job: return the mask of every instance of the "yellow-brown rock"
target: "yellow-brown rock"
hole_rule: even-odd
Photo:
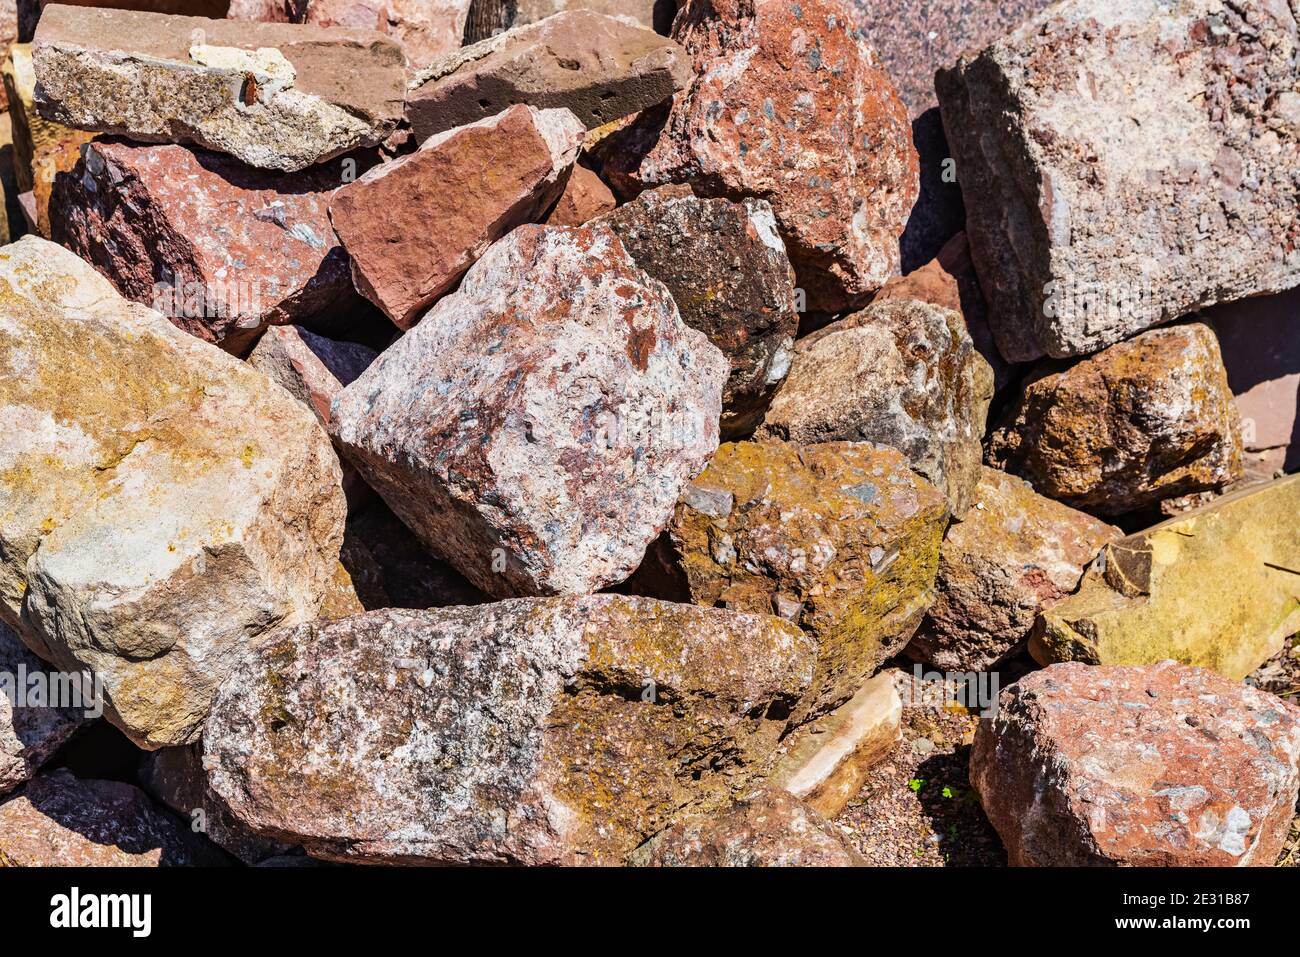
[[[820,644],[817,679],[796,721],[834,707],[851,698],[875,669],[907,643],[932,601],[940,542],[948,516],[943,494],[912,471],[899,451],[866,443],[826,443],[801,447],[774,441],[723,444],[707,469],[682,494],[669,529],[696,604],[781,615],[816,636]]]
[[[1300,629],[1300,534],[1296,525],[1300,510],[1300,476],[1290,476],[1265,485],[1247,488],[1107,546],[1084,577],[1078,592],[1046,610],[1029,646],[1040,663],[1073,660],[1102,665],[1144,665],[1168,659],[1214,670],[1232,679],[1241,679],[1280,650],[1285,639]]]

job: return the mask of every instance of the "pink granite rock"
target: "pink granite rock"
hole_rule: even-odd
[[[855,24],[852,9],[838,0],[694,0],[677,15],[672,36],[692,54],[696,75],[690,87],[675,96],[669,110],[651,110],[604,145],[605,171],[617,191],[627,193],[670,182],[689,182],[701,196],[752,196],[770,201],[810,310],[838,311],[861,303],[899,269],[899,240],[918,192],[918,163],[905,106]]]
[[[330,218],[351,258],[355,287],[385,312],[400,328],[410,328],[431,303],[450,289],[489,245],[519,225],[539,219],[559,195],[581,147],[585,127],[567,110],[540,110],[520,105],[481,121],[432,137],[415,153],[375,169],[338,191],[330,204]]]
[[[177,145],[146,145],[100,140],[87,144],[74,170],[57,177],[51,201],[52,238],[94,265],[128,298],[154,307],[187,332],[237,354],[246,351],[264,327],[319,318],[327,322],[362,303],[352,290],[347,257],[329,222],[328,205],[331,192],[343,182],[345,158],[295,174],[255,170],[227,156]]]
[[[971,776],[989,819],[1004,840],[1011,865],[1272,866],[1281,851],[1294,816],[1300,777],[1300,710],[1277,697],[1208,671],[1168,662],[1140,667],[1057,664],[1024,677],[1001,693],[998,716],[980,721],[971,756]]]
[[[436,58],[461,47],[471,0],[306,0],[306,9],[302,22],[327,27],[333,26],[371,29],[389,35],[403,47],[410,70],[424,67]]]
[[[360,376],[379,354],[360,344],[330,340],[297,326],[280,326],[267,330],[249,356],[249,363],[284,388],[297,399],[312,410],[322,425],[328,426],[331,401],[342,389]]]
[[[637,567],[647,545],[664,528],[682,487],[701,470],[717,446],[722,387],[728,363],[703,334],[684,325],[666,288],[637,268],[609,227],[591,224],[578,228],[523,226],[492,247],[467,274],[457,292],[441,300],[416,328],[397,342],[335,400],[332,434],[367,480],[411,529],[484,591],[496,595],[589,592],[624,579]]]

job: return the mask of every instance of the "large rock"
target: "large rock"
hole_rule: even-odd
[[[971,777],[987,816],[1005,843],[1012,866],[1272,866],[1284,845],[1295,810],[1300,774],[1300,711],[1279,698],[1197,668],[1166,662],[1146,667],[1092,667],[1079,664],[1056,665],[1027,676],[1002,692],[997,716],[981,721],[971,754]]]
[[[423,68],[439,57],[461,47],[471,0],[306,0],[302,22],[325,27],[340,27],[376,30],[390,36],[402,46],[410,69]]]
[[[770,201],[810,310],[837,311],[860,304],[899,269],[899,239],[918,191],[918,163],[904,106],[854,22],[852,10],[839,0],[694,0],[675,19],[673,37],[690,52],[696,69],[693,84],[674,98],[670,109],[650,111],[607,141],[605,173],[623,193],[671,182],[689,182],[700,195],[756,197]]]
[[[254,170],[226,156],[176,145],[138,145],[120,141],[99,141],[86,145],[75,169],[57,179],[51,203],[52,238],[96,266],[126,297],[153,307],[186,331],[236,354],[246,352],[264,327],[341,314],[360,302],[353,293],[347,257],[329,222],[328,199],[341,180],[341,160],[295,174]]]
[[[614,864],[687,805],[716,806],[759,775],[792,707],[811,679],[815,643],[778,619],[609,595],[515,600],[471,608],[373,612],[338,622],[285,629],[267,637],[224,686],[204,737],[210,786],[239,818],[265,836],[302,844],[316,857],[378,863]]]
[[[464,273],[487,248],[517,226],[536,220],[558,197],[581,148],[583,128],[568,110],[537,110],[521,104],[496,115],[427,140],[417,152],[376,168],[337,191],[330,205],[331,220],[351,258],[355,286],[403,330],[412,327],[431,303],[454,287]]]
[[[1295,8],[1279,2],[1238,5],[1202,0],[1172,5],[1162,0],[1065,0],[936,79],[940,102],[967,209],[967,229],[1000,349],[1012,361],[1086,354],[1203,306],[1300,285],[1300,225],[1293,172],[1300,164],[1300,93],[1294,89],[1298,36]]]
[[[602,214],[613,210],[617,204],[612,193],[595,172],[582,165],[575,165],[558,200],[547,215],[545,224],[557,226],[580,226]]]
[[[899,452],[865,443],[829,443],[802,448],[778,442],[745,442],[722,445],[704,472],[684,490],[669,530],[687,580],[691,600],[698,604],[781,615],[818,637],[818,679],[797,719],[828,710],[850,699],[877,668],[906,644],[932,601],[939,546],[948,515],[941,493],[911,471]]]
[[[144,142],[183,142],[230,154],[255,167],[293,171],[387,139],[403,114],[404,60],[400,46],[374,31],[273,23],[251,23],[126,11],[52,6],[42,15],[34,41],[34,62],[38,84],[37,106],[45,117],[79,128],[122,134]]]
[[[767,412],[759,434],[803,444],[833,441],[868,441],[899,448],[915,469],[943,492],[955,517],[965,514],[979,478],[986,421],[994,386],[992,370],[974,347],[960,313],[918,300],[888,299],[805,337],[799,342],[789,375]]]
[[[700,471],[716,447],[726,360],[704,335],[684,325],[665,287],[636,267],[608,226],[591,224],[577,229],[524,226],[496,244],[471,268],[455,294],[447,296],[334,401],[333,434],[370,484],[423,541],[485,591],[496,596],[590,592],[628,577],[668,519],[681,488]]]
[[[799,321],[793,272],[768,202],[748,198],[738,204],[724,199],[697,199],[688,186],[679,185],[650,190],[601,219],[615,231],[636,264],[668,287],[686,324],[706,334],[730,361],[731,373],[723,390],[722,438],[744,438],[753,432],[790,368]]]
[[[220,18],[224,16],[237,19],[289,22],[291,18],[291,8],[301,4],[304,0],[17,0],[17,15],[19,39],[30,43],[40,17],[46,7],[54,5],[81,7],[110,7],[115,9],[136,10],[163,14]]]
[[[636,850],[627,862],[634,866],[665,867],[863,867],[866,863],[838,830],[815,810],[783,790],[769,788],[747,796],[719,812],[689,814]]]
[[[1146,664],[1168,659],[1209,668],[1238,680],[1280,651],[1286,638],[1300,630],[1300,542],[1295,525],[1300,509],[1300,476],[1291,476],[1263,486],[1250,486],[1105,547],[1100,558],[1085,575],[1077,593],[1048,608],[1029,648],[1040,662],[1076,660],[1097,664]]]
[[[591,129],[663,102],[686,85],[691,75],[690,58],[676,43],[656,33],[589,10],[565,10],[541,21],[475,43],[439,60],[415,75],[405,109],[413,131],[420,140],[448,129],[480,120],[521,102],[539,108],[567,108]]]
[[[1124,537],[1119,529],[1043,496],[1022,480],[986,467],[975,492],[973,509],[949,529],[940,550],[936,600],[907,649],[908,656],[950,672],[981,672],[991,670],[1022,649],[1040,612],[1076,590],[1084,571],[1106,544]]]
[[[77,675],[64,675],[50,670],[24,646],[16,634],[6,625],[0,622],[0,794],[5,794],[29,779],[49,760],[95,710],[93,687],[87,687]]]
[[[221,853],[155,806],[140,789],[120,781],[79,779],[63,768],[34,778],[23,791],[0,804],[0,866],[35,867],[139,867],[220,865],[228,862]]]
[[[0,279],[0,407],[10,427],[0,446],[0,614],[40,656],[66,671],[90,670],[104,682],[106,715],[145,748],[194,741],[216,687],[251,634],[314,616],[338,561],[344,508],[337,457],[312,414],[248,366],[175,328],[158,313],[124,300],[89,265],[52,243],[28,237],[5,248]]]
[[[988,461],[1029,480],[1038,492],[1076,507],[1107,515],[1118,515],[1201,490],[1218,488],[1240,477],[1242,470],[1240,424],[1215,336],[1207,326],[1195,323],[1149,331],[1064,368],[1051,363],[1030,376],[989,440]]]

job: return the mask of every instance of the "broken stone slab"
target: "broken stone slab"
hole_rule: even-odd
[[[246,865],[253,865],[291,850],[289,845],[259,837],[251,832],[228,812],[208,791],[201,746],[197,744],[185,747],[164,748],[149,754],[141,768],[140,783],[143,789],[155,799],[180,814],[194,833],[201,834]]]
[[[1027,482],[985,466],[970,509],[963,520],[950,526],[940,550],[936,600],[906,650],[909,657],[948,672],[981,672],[993,670],[1024,647],[1040,612],[1075,591],[1085,570],[1105,545],[1123,538],[1123,531],[1036,493]]]
[[[0,804],[0,864],[21,867],[141,867],[220,866],[230,863],[221,852],[152,804],[144,791],[121,781],[78,779],[65,768],[38,775],[22,791]]]
[[[374,31],[273,23],[255,23],[56,5],[45,10],[35,34],[33,57],[37,82],[36,105],[44,117],[82,129],[119,134],[144,142],[182,142],[229,154],[254,167],[294,172],[359,148],[380,144],[394,131],[403,111],[404,57],[398,44]]]
[[[891,671],[885,671],[868,680],[848,702],[795,731],[786,744],[769,779],[773,785],[782,788],[828,819],[836,818],[848,802],[858,795],[870,769],[893,750],[901,735],[902,702]]]
[[[92,267],[53,243],[26,236],[5,249],[0,276],[0,410],[12,429],[0,448],[0,615],[39,656],[65,672],[89,671],[103,683],[105,714],[139,746],[149,748],[195,741],[211,698],[239,648],[261,630],[314,617],[336,565],[343,531],[344,506],[337,456],[311,413],[247,365],[178,330],[159,314],[123,299]]]
[[[583,126],[567,110],[539,110],[521,104],[485,119],[429,139],[414,153],[374,169],[336,193],[330,205],[331,220],[351,258],[355,287],[402,329],[409,329],[432,302],[451,289],[488,246],[522,224],[534,221],[557,199],[582,145]]]
[[[112,7],[118,9],[137,10],[162,14],[218,18],[227,17],[235,19],[290,21],[289,8],[303,0],[16,0],[19,38],[24,44],[31,41],[38,22],[45,8],[55,4],[79,7]]]
[[[766,199],[771,204],[809,310],[837,312],[862,305],[899,267],[899,240],[918,193],[918,163],[905,107],[857,26],[852,8],[839,0],[758,0],[743,4],[701,2],[685,6],[674,22],[673,38],[690,52],[695,70],[691,84],[665,108],[647,111],[633,124],[602,142],[603,171],[615,192],[628,197],[642,189],[673,182],[688,182],[699,195]]]
[[[988,441],[988,462],[1031,481],[1037,492],[1075,507],[1106,515],[1118,515],[1197,491],[1220,488],[1242,476],[1241,428],[1216,338],[1207,325],[1190,323],[1148,331],[1068,366],[1050,362],[1029,376]]]
[[[1277,697],[1207,671],[1168,661],[1143,667],[1060,664],[1029,674],[1002,692],[997,716],[981,720],[972,749],[970,776],[990,821],[1003,839],[1012,866],[1273,866],[1284,845],[1295,811],[1300,774],[1300,710]]]
[[[400,44],[405,54],[409,70],[424,68],[436,59],[461,47],[471,0],[306,0],[302,22],[323,27],[339,27],[375,30],[389,36]]]
[[[767,411],[759,434],[802,444],[835,441],[866,441],[892,446],[905,454],[913,468],[943,492],[955,517],[965,515],[979,477],[987,415],[994,387],[992,370],[975,349],[961,314],[926,302],[889,298],[800,339],[788,377]]]
[[[866,863],[831,822],[816,810],[784,790],[769,788],[744,797],[725,809],[711,813],[690,813],[629,855],[628,865],[646,867],[855,867]]]
[[[337,317],[361,304],[352,287],[348,257],[330,225],[328,203],[352,159],[336,161],[294,174],[254,170],[227,156],[177,145],[138,145],[116,139],[87,144],[70,175],[58,177],[51,202],[52,238],[97,267],[128,298],[156,308],[183,330],[236,354],[246,353],[263,329],[271,325]]]
[[[31,778],[87,720],[93,719],[95,708],[92,688],[82,684],[79,675],[65,675],[52,671],[28,650],[8,626],[0,622],[0,794],[5,794]]]
[[[615,208],[617,204],[613,195],[596,173],[579,164],[574,166],[559,198],[546,217],[545,225],[560,226],[579,226]]]
[[[579,9],[562,11],[535,24],[520,27],[460,49],[415,74],[407,99],[406,114],[416,138],[420,141],[451,128],[480,121],[515,104],[569,109],[589,130],[663,102],[685,86],[691,77],[690,59],[677,43],[656,33],[592,11]]]
[[[668,529],[694,604],[780,615],[818,638],[817,681],[794,718],[799,723],[848,701],[883,662],[904,648],[932,601],[939,546],[949,516],[941,493],[913,472],[899,451],[866,443],[829,443],[802,447],[772,441],[723,444],[698,478],[684,489]]]
[[[289,325],[269,328],[249,355],[248,363],[273,380],[314,413],[318,421],[324,426],[328,425],[332,400],[344,388],[360,376],[378,356],[377,352],[361,344],[331,340],[298,326]]]
[[[1011,361],[1086,354],[1207,305],[1300,286],[1300,222],[1292,173],[1300,164],[1300,93],[1294,89],[1298,34],[1295,10],[1284,3],[1225,4],[1217,0],[1195,0],[1172,7],[1162,0],[1070,0],[1056,5],[936,78],[943,118],[967,209],[967,230],[1000,351]]]
[[[332,435],[369,483],[424,543],[490,595],[585,593],[622,581],[636,568],[647,546],[666,525],[679,493],[716,450],[726,360],[704,335],[682,323],[668,290],[636,266],[609,227],[595,223],[579,228],[523,226],[492,246],[467,273],[457,292],[440,300],[416,327],[381,355],[334,403]]]
[[[762,200],[698,199],[685,184],[650,190],[601,219],[614,230],[637,265],[668,287],[686,324],[704,333],[726,356],[732,368],[723,393],[722,438],[747,438],[761,422],[763,414],[790,369],[799,321],[793,271],[778,233],[770,204]]]
[[[203,736],[210,788],[240,820],[265,837],[303,845],[314,857],[374,863],[615,864],[687,805],[719,806],[761,774],[789,712],[811,679],[815,642],[780,619],[620,596],[600,595],[502,602],[417,612],[390,610],[281,630],[263,639],[223,688]]]
[[[1047,608],[1029,646],[1039,663],[1074,660],[1097,664],[1138,665],[1170,659],[1211,669],[1239,680],[1278,652],[1286,638],[1300,630],[1300,542],[1295,531],[1295,518],[1300,512],[1300,476],[1290,476],[1265,485],[1250,486],[1105,547],[1099,558],[1084,576],[1077,593]]]

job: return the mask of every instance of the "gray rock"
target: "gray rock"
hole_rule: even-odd
[[[64,683],[64,676],[49,672],[47,666],[27,650],[18,637],[7,625],[0,623],[0,795],[10,791],[32,777],[58,750],[87,719],[87,712],[94,709],[93,696],[85,697],[86,708],[50,706],[57,699],[49,693],[55,681]],[[40,692],[40,698],[33,697],[33,692]]]

